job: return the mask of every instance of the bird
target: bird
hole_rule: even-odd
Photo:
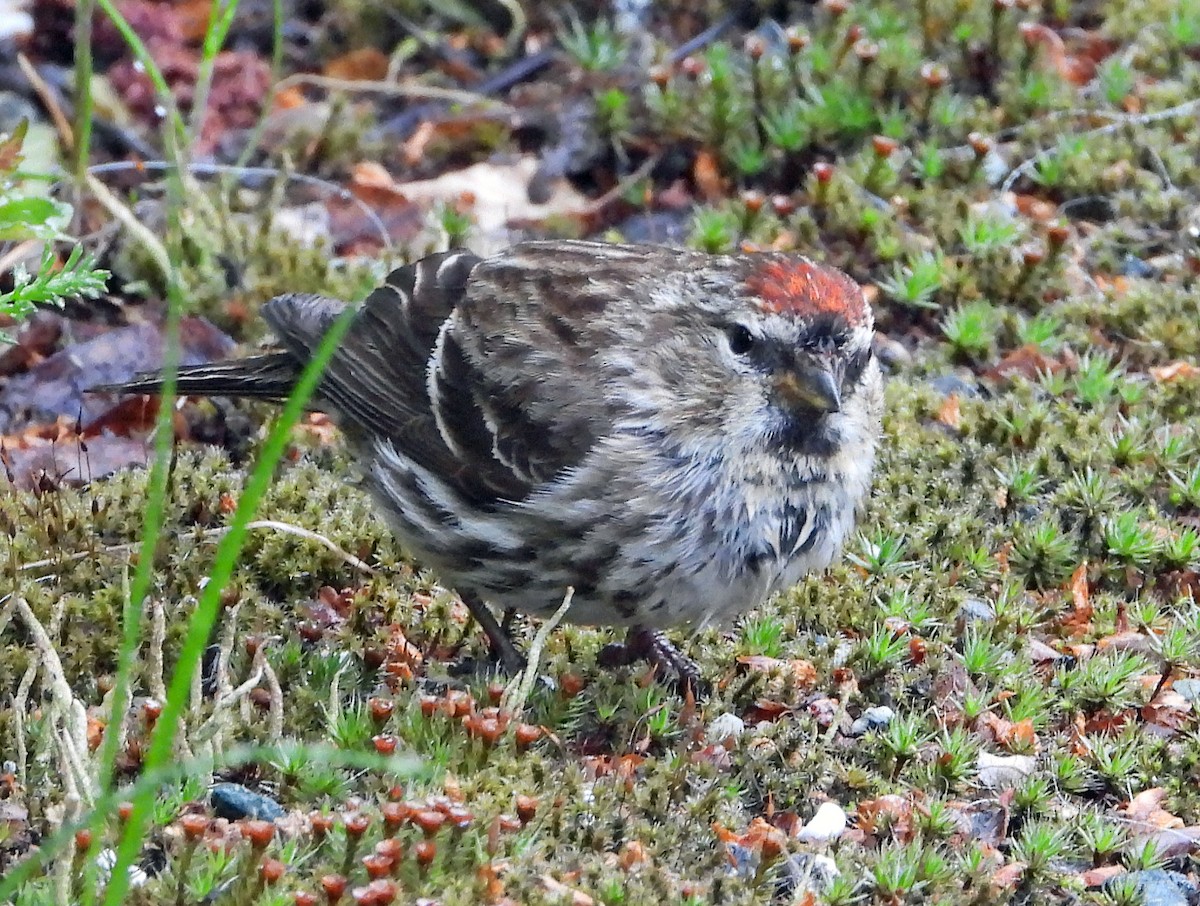
[[[490,608],[548,618],[572,589],[567,622],[627,629],[625,639],[600,651],[603,666],[645,659],[676,679],[699,684],[699,668],[670,642],[665,630],[725,624],[837,559],[869,496],[883,409],[883,377],[873,352],[874,318],[860,286],[842,271],[797,254],[771,251],[716,254],[678,248],[571,240],[529,240],[485,258],[461,249],[428,255],[395,270],[357,307],[308,404],[337,422],[376,506],[405,550],[456,590],[490,640],[495,659],[511,674],[523,669],[523,655]],[[260,310],[278,344],[263,353],[178,370],[178,394],[285,401],[322,339],[349,303],[319,295],[291,292],[271,299]],[[104,390],[149,394],[162,392],[163,374],[145,373]]]

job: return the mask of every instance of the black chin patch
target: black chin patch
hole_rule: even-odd
[[[843,439],[840,432],[833,424],[829,415],[814,409],[797,408],[781,413],[780,423],[775,435],[778,445],[801,455],[821,457],[833,456],[842,444]]]

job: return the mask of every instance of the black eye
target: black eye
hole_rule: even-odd
[[[754,344],[754,338],[748,329],[741,325],[734,325],[728,329],[728,341],[732,352],[737,355],[742,355],[748,352]]]

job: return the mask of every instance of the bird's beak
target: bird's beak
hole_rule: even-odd
[[[777,373],[775,377],[775,389],[784,404],[790,407],[800,407],[814,409],[822,413],[831,413],[841,411],[841,395],[837,379],[830,368],[814,364],[796,367]]]

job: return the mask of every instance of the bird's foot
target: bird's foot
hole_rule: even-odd
[[[506,627],[501,625],[483,601],[473,595],[461,594],[462,600],[488,638],[491,659],[509,676],[514,676],[526,668],[526,659],[513,641]]]
[[[635,626],[629,629],[624,642],[607,644],[598,655],[598,665],[608,668],[629,665],[642,659],[656,668],[660,679],[682,691],[690,688],[694,696],[703,696],[708,689],[701,677],[699,666],[676,647],[663,632]]]

